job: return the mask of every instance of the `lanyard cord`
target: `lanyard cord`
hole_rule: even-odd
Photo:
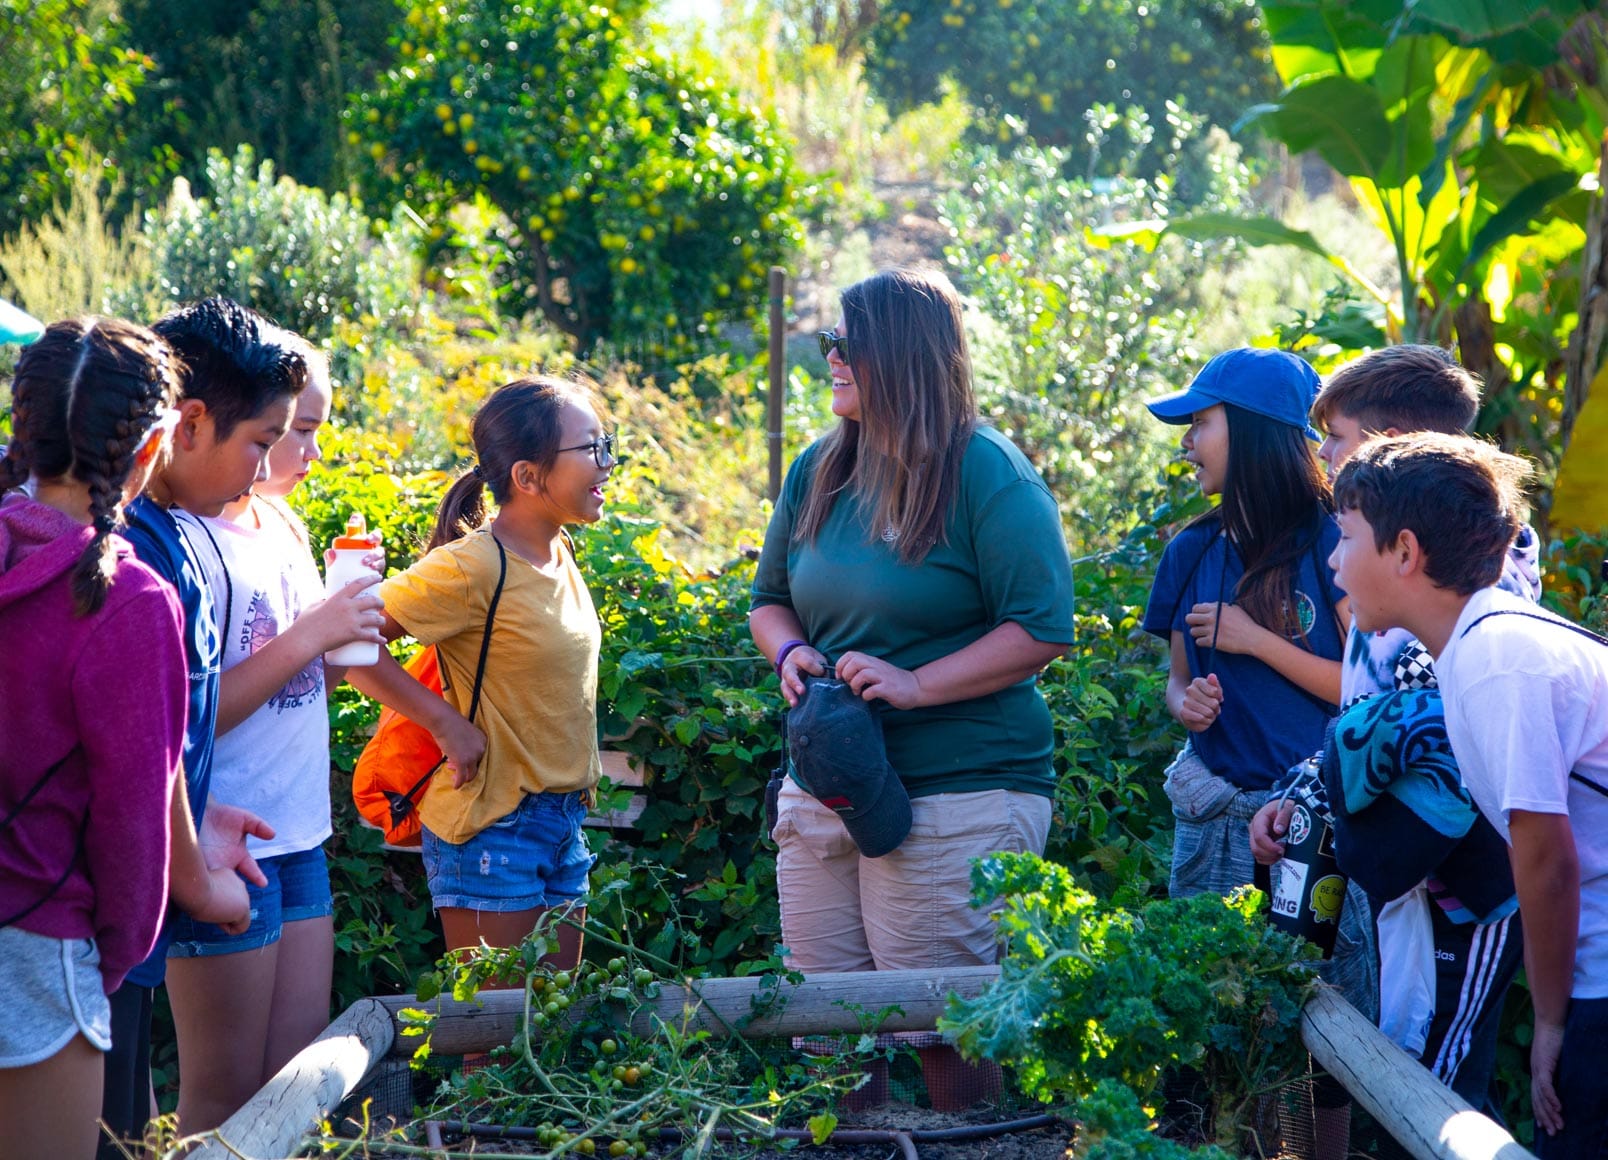
[[[195,523],[205,534],[218,560],[225,590],[225,612],[219,631],[219,662],[221,666],[229,637],[232,632],[232,585],[227,562],[216,539],[201,517],[193,517]],[[184,530],[185,521],[174,519],[188,547],[191,539]],[[191,551],[193,557],[194,551],[192,546]]]
[[[1224,549],[1214,614],[1213,632],[1207,654],[1204,675],[1210,675],[1214,668],[1218,637],[1220,631],[1222,602],[1226,586],[1226,576],[1230,544],[1225,530],[1219,531],[1224,540]]]

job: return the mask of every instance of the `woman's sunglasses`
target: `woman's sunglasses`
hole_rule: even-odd
[[[851,361],[849,343],[846,335],[840,335],[832,331],[819,331],[817,336],[820,352],[823,358],[828,358],[835,347],[844,363]]]

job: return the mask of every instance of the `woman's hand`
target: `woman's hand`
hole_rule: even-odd
[[[1219,652],[1255,655],[1262,641],[1268,634],[1268,630],[1257,623],[1239,606],[1227,603],[1203,602],[1194,605],[1185,618],[1191,634],[1198,647],[1206,648],[1215,647]]]
[[[868,702],[878,698],[896,709],[911,709],[920,705],[923,691],[921,683],[915,673],[897,667],[882,659],[851,651],[843,654],[839,659],[835,668],[837,678],[847,683],[854,692]]]
[[[1203,732],[1211,726],[1220,714],[1223,692],[1214,673],[1206,677],[1193,679],[1186,688],[1177,714],[1180,721],[1191,732]]]
[[[783,661],[778,673],[783,695],[790,707],[796,707],[804,692],[806,675],[824,676],[827,665],[824,655],[808,644],[796,646],[789,651]]]

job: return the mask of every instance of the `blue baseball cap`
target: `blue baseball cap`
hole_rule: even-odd
[[[1319,377],[1307,361],[1292,353],[1274,349],[1236,348],[1213,357],[1184,390],[1146,403],[1153,416],[1171,424],[1188,424],[1194,413],[1220,403],[1227,403],[1301,429],[1313,442],[1323,438],[1309,423],[1309,413],[1321,386]]]

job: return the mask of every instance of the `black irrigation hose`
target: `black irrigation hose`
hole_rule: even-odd
[[[889,1144],[950,1142],[989,1138],[1051,1126],[1063,1122],[1053,1115],[1038,1115],[1014,1120],[941,1129],[835,1129],[824,1143],[840,1145]],[[535,1140],[540,1132],[537,1128],[470,1123],[466,1121],[430,1121],[466,1137]],[[814,1140],[813,1132],[802,1129],[777,1129],[772,1135],[778,1139]],[[751,1139],[753,1135],[722,1128],[715,1131],[715,1137],[723,1141]],[[688,1134],[677,1128],[661,1128],[658,1133],[662,1140],[678,1139]],[[904,1151],[907,1157],[915,1155],[911,1149]]]

